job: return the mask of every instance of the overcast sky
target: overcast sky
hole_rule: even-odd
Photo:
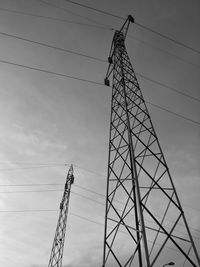
[[[58,210],[45,212],[0,212],[0,265],[6,267],[47,267],[59,212],[59,204],[63,191],[63,186],[69,166],[64,164],[74,164],[75,179],[70,200],[63,265],[68,267],[101,266],[102,262],[104,207],[105,197],[84,190],[88,189],[105,195],[111,91],[108,87],[75,80],[7,64],[0,62],[0,186],[0,211],[46,210]],[[67,3],[63,0],[44,0],[64,9],[56,8],[37,0],[0,0],[0,59],[11,62],[103,83],[107,68],[107,63],[90,59],[19,40],[1,34],[3,32],[85,54],[105,60],[107,59],[113,35],[113,28],[118,29],[123,21],[119,19],[104,15]],[[199,253],[200,253],[200,177],[200,154],[199,150],[200,140],[200,130],[199,125],[147,104],[158,136],[165,155]],[[128,52],[136,73],[141,74],[196,98],[200,98],[200,54],[175,44],[135,25],[131,25],[126,42]],[[137,22],[177,40],[196,49],[200,47],[199,29],[200,25],[200,5],[198,0],[185,1],[181,0],[116,0],[88,1],[79,0],[79,2],[125,17],[129,14],[133,15]],[[146,100],[181,115],[200,122],[200,114],[199,101],[183,96],[138,76],[140,86]],[[74,23],[64,22],[9,12],[4,9],[14,10],[73,21]],[[7,185],[41,184],[54,183],[61,185],[49,186],[1,186]],[[6,191],[37,191],[39,190],[59,190],[61,191],[2,193]],[[90,200],[101,201],[102,205]],[[81,16],[68,12],[73,12]]]

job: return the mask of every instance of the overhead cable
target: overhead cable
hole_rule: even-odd
[[[180,91],[175,88],[162,83],[154,79],[148,77],[140,73],[136,73],[137,76],[139,76],[144,79],[156,84],[161,85],[159,86],[164,87],[174,92],[176,92],[176,93],[184,96],[194,100],[200,102],[200,99],[195,97],[191,95]]]
[[[150,104],[150,105],[162,110],[172,114],[186,120],[191,122],[197,125],[200,125],[200,122],[196,121],[192,119],[182,115],[174,112],[170,110],[160,106],[156,104],[154,104],[148,101],[145,102],[149,104]]]
[[[59,166],[66,166],[66,164],[56,164],[52,165],[51,166],[49,165],[33,166],[26,167],[22,167],[6,168],[0,169],[0,171],[13,171],[17,170],[32,169],[30,170],[37,168],[35,169],[42,168],[56,167]]]
[[[52,192],[60,192],[64,190],[60,189],[46,189],[44,190],[31,190],[13,191],[4,191],[0,192],[1,193],[35,193]],[[6,185],[0,185],[1,186],[32,186],[48,186],[63,185],[65,184],[51,183],[48,183],[44,184],[30,184]],[[73,186],[81,189],[87,192],[93,193],[99,196],[104,198],[105,196],[105,195],[88,188],[79,185],[75,185]],[[105,206],[105,203],[100,202],[95,200],[92,198],[87,197],[79,193],[72,191],[72,193],[79,196],[94,202],[101,205]],[[199,230],[194,228],[195,227],[190,227],[195,231],[200,232]],[[114,201],[117,202],[121,204],[125,204],[123,202],[116,200]],[[169,219],[166,220],[170,221]],[[178,223],[181,225],[183,224]],[[159,217],[158,214],[157,217]]]
[[[6,36],[7,37],[11,37],[20,40],[24,41],[38,45],[49,48],[54,49],[59,51],[68,53],[76,55],[87,58],[93,60],[105,63],[108,61],[106,60],[92,56],[86,54],[71,50],[62,48],[48,44],[40,42],[26,38],[19,36],[11,34],[6,33],[4,32],[0,32],[0,35]],[[143,78],[157,84],[168,89],[184,96],[192,99],[196,101],[200,102],[200,99],[197,98],[193,96],[180,91],[176,89],[165,84],[148,77],[142,74],[138,73],[135,73],[142,78]]]
[[[71,212],[68,213],[71,215],[77,217],[81,219],[92,223],[97,225],[104,226],[104,223],[102,223],[92,219],[90,219],[84,216]],[[36,212],[55,212],[58,210],[49,209],[48,211],[47,209],[43,210],[36,209],[34,210],[19,210],[13,211],[17,213]],[[171,250],[179,252],[179,251],[171,247],[166,246],[166,248]],[[126,232],[120,230],[120,232],[126,234]],[[148,242],[153,243],[153,241],[152,240],[148,240]],[[155,245],[159,246],[162,244],[158,243]],[[7,211],[8,213],[10,212],[14,212],[12,211]],[[1,210],[0,212],[1,214]]]
[[[140,23],[136,22],[135,21],[135,25],[136,25],[155,34],[163,38],[175,43],[176,44],[183,47],[188,49],[196,53],[200,54],[200,51],[192,47],[174,39],[174,38],[168,36],[150,28]],[[68,0],[64,0],[67,2],[83,7],[94,11],[102,14],[110,16],[123,20],[127,19],[125,18],[106,11],[95,8],[92,7],[87,5],[78,3],[74,1]]]
[[[120,19],[124,20],[124,17],[117,15],[114,14],[106,11],[95,8],[92,7],[84,4],[78,3],[74,1],[69,0],[65,0],[65,2],[68,2],[82,7],[92,10],[96,12],[102,13],[102,14],[114,17]]]
[[[197,64],[182,58],[183,57],[181,57],[177,55],[175,55],[175,54],[163,49],[153,45],[152,44],[148,42],[135,37],[136,36],[129,35],[128,33],[127,37],[131,37],[129,38],[133,39],[138,42],[144,45],[152,48],[153,49],[163,53],[169,55],[174,58],[180,61],[190,65],[197,68],[200,68],[200,65]]]
[[[32,212],[54,212],[58,210],[55,209],[31,209],[27,210],[0,210],[0,213],[22,213],[29,212],[27,213]],[[72,192],[70,192],[92,201],[103,206],[105,206],[105,204],[101,202],[95,200],[82,195],[78,193]],[[184,233],[176,230],[177,233],[186,234]],[[152,223],[154,223],[154,221],[148,220],[146,220]],[[71,215],[74,215],[75,213],[70,212]],[[82,216],[78,215],[76,216],[82,218]],[[199,239],[199,238],[195,236],[194,238]],[[90,221],[95,223],[97,222],[95,221]],[[117,210],[119,210],[118,208]],[[99,224],[98,222],[97,224]],[[148,229],[148,226],[147,227]]]
[[[89,18],[85,16],[83,16],[79,14],[76,14],[78,13],[72,11],[60,6],[53,4],[43,0],[36,0],[50,6],[64,11],[78,17],[83,18],[86,20],[102,26],[108,26],[106,25],[101,23]]]
[[[163,38],[173,42],[178,45],[190,50],[196,53],[200,54],[200,51],[192,47],[181,42],[174,39],[173,38],[161,33],[150,28],[140,23],[135,22],[136,25],[155,34],[158,35]]]
[[[39,68],[28,66],[26,65],[13,62],[4,60],[0,60],[1,63],[15,66],[22,68],[36,71],[49,74],[61,77],[64,77],[69,78],[75,80],[82,81],[88,83],[99,85],[104,85],[103,83],[97,82],[91,80],[85,79],[78,77],[73,76],[52,71]]]
[[[35,44],[37,44],[37,45],[46,47],[54,49],[60,51],[73,54],[87,58],[102,62],[106,62],[108,61],[99,58],[88,55],[82,53],[67,49],[62,48],[48,44],[41,42],[40,42],[26,38],[19,36],[11,34],[6,33],[4,32],[0,32],[0,35],[7,36],[5,37],[10,37],[20,40]]]
[[[54,21],[65,23],[75,24],[83,26],[92,27],[107,30],[111,30],[113,29],[103,26],[102,26],[95,24],[91,24],[80,22],[64,19],[52,17],[50,16],[41,15],[27,12],[20,11],[11,9],[5,8],[0,7],[0,11],[5,11],[5,12],[18,14],[32,17],[41,18]]]
[[[69,20],[56,18],[47,16],[30,13],[21,11],[4,8],[0,8],[0,10],[7,12],[25,15],[35,17],[42,18],[55,21],[68,23],[73,24],[75,24],[88,27],[93,27],[97,28],[111,31],[116,30],[107,26],[103,26],[97,25],[78,22]],[[195,67],[200,68],[200,66],[197,64],[191,62],[180,57],[165,50],[160,48],[153,45],[148,42],[141,40],[133,36],[128,34],[127,36],[141,43],[142,44],[150,47],[161,52],[169,55],[187,64],[189,64]]]
[[[57,76],[62,77],[70,78],[71,79],[80,81],[92,84],[104,86],[104,84],[99,82],[94,81],[87,79],[82,78],[69,75],[60,73],[47,70],[38,68],[25,65],[17,63],[4,60],[0,60],[1,63],[16,66],[22,68],[36,71],[53,75]],[[176,116],[191,122],[197,125],[200,125],[200,122],[199,122],[187,117],[174,112],[160,106],[147,101],[145,101],[151,105],[163,110]]]

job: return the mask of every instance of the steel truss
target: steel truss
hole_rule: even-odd
[[[112,94],[110,128],[108,170],[106,204],[103,267],[125,266],[129,267],[156,266],[161,266],[169,260],[187,266],[200,266],[200,260],[181,205],[155,131],[135,74],[126,50],[125,44],[125,40],[130,22],[135,22],[130,15],[120,30],[115,32],[108,61],[110,63],[105,81],[105,85],[109,86],[109,76],[112,76]]]
[[[64,191],[61,203],[60,204],[60,212],[55,235],[52,248],[49,262],[48,267],[62,267],[62,261],[64,245],[66,228],[68,210],[71,187],[74,181],[73,168],[73,166],[71,165],[67,175]]]

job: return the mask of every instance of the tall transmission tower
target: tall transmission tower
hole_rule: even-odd
[[[68,210],[71,187],[74,181],[73,169],[73,165],[71,165],[68,172],[64,189],[62,200],[60,204],[60,212],[56,229],[56,231],[54,239],[52,248],[49,262],[48,267],[62,267],[62,261],[64,245],[66,228]]]
[[[179,266],[200,266],[200,260],[181,205],[172,179],[148,111],[135,74],[125,47],[125,41],[130,22],[134,22],[133,16],[129,15],[123,26],[119,31],[115,31],[108,60],[109,65],[105,81],[105,85],[110,86],[109,76],[112,76],[112,94],[110,128],[108,169],[106,203],[103,267],[108,267],[125,266],[130,267],[134,266],[143,267],[162,266],[170,261],[170,265],[175,263]]]

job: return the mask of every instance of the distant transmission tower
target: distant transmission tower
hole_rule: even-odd
[[[52,248],[49,262],[48,267],[62,267],[62,261],[64,245],[66,228],[67,216],[68,212],[70,193],[72,183],[73,185],[74,179],[73,170],[73,166],[71,165],[67,175],[66,181],[64,189],[64,193],[60,205],[60,212],[55,235]]]
[[[103,267],[115,267],[119,266],[136,267],[150,267],[155,266],[161,267],[170,261],[170,265],[175,264],[178,266],[200,266],[200,260],[182,208],[175,188],[155,131],[135,74],[126,50],[125,41],[130,22],[134,22],[133,17],[129,15],[121,29],[115,32],[112,43],[109,58],[109,68],[105,79],[105,83],[108,87],[110,84],[109,78],[112,74],[112,95],[110,129],[108,170],[106,203],[104,244]]]

